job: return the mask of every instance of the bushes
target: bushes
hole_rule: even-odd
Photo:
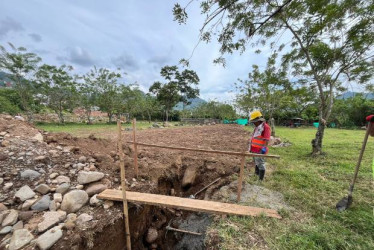
[[[13,115],[19,113],[21,110],[20,103],[20,99],[18,95],[15,90],[6,88],[0,88],[0,113],[8,113]]]

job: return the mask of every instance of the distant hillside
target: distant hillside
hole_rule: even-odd
[[[374,100],[374,93],[363,93],[347,91],[348,92],[346,92],[336,98],[339,99],[348,99],[353,97],[357,95],[358,94],[362,94],[365,98],[370,100]]]
[[[187,105],[186,107],[185,105],[185,109],[190,110],[195,108],[201,104],[206,103],[206,101],[200,98],[195,98],[187,100],[192,104]],[[174,107],[174,110],[178,110],[179,111],[183,110],[183,104],[184,103],[180,102]]]

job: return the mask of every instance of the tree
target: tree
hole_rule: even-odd
[[[365,121],[365,116],[369,114],[374,114],[374,100],[367,99],[363,94],[357,94],[351,98],[345,99],[336,99],[332,114],[331,121],[335,122],[339,127],[349,127],[364,126],[366,122]]]
[[[116,113],[116,106],[118,107],[117,103],[121,100],[118,96],[119,90],[119,86],[118,82],[122,75],[120,72],[110,71],[112,70],[102,68],[98,69],[95,67],[90,74],[92,81],[93,86],[97,89],[98,96],[97,103],[101,111],[108,113],[109,122],[112,122],[113,115]]]
[[[166,117],[166,121],[168,121],[169,114],[173,107],[179,102],[188,103],[188,98],[196,98],[199,94],[199,89],[193,87],[193,85],[198,85],[199,81],[199,78],[196,72],[187,69],[181,72],[180,73],[177,66],[166,66],[162,68],[160,73],[167,81],[166,83],[156,82],[150,87],[149,91],[155,95],[160,104],[164,106]]]
[[[141,108],[139,104],[141,97],[143,94],[137,87],[137,85],[134,84],[130,85],[122,85],[118,86],[118,91],[114,98],[115,115],[119,116],[121,114],[133,114],[135,113]]]
[[[280,109],[290,113],[295,116],[299,117],[303,117],[303,114],[306,109],[310,106],[315,104],[318,102],[318,98],[315,90],[309,88],[304,86],[299,86],[301,87],[287,89],[287,91],[281,100],[280,107]]]
[[[43,64],[39,69],[37,73],[36,72],[37,82],[42,89],[42,93],[46,98],[46,102],[48,107],[50,108],[58,115],[60,124],[63,124],[65,120],[64,119],[63,111],[67,110],[72,111],[76,104],[76,83],[73,78],[69,73],[73,68],[70,66],[63,65],[59,67]]]
[[[237,103],[239,106],[243,105],[243,108],[254,109],[259,109],[271,120],[276,109],[279,108],[282,98],[285,96],[286,90],[290,88],[290,83],[285,72],[276,68],[276,58],[277,54],[274,54],[268,59],[267,67],[262,73],[257,65],[253,65],[253,69],[248,76],[248,80],[238,80],[241,82],[237,86],[240,92],[237,98]]]
[[[283,52],[282,61],[282,67],[292,69],[292,74],[306,81],[309,86],[314,86],[318,89],[319,105],[319,126],[315,137],[312,141],[312,155],[318,155],[322,153],[322,144],[326,122],[330,117],[334,99],[334,93],[344,81],[353,81],[357,83],[367,83],[373,77],[373,47],[374,37],[373,20],[374,9],[371,1],[357,0],[320,0],[316,1],[304,0],[300,1],[290,0],[277,1],[271,0],[243,1],[237,0],[201,1],[202,13],[207,16],[201,30],[201,40],[209,42],[214,34],[217,34],[221,54],[232,53],[237,50],[244,52],[248,44],[257,47],[269,44],[271,49]],[[173,11],[176,20],[180,23],[185,23],[187,18],[187,10],[176,4]],[[225,64],[225,59],[221,56],[214,61]]]
[[[13,44],[9,43],[12,52],[8,52],[4,47],[0,45],[0,69],[6,71],[4,72],[9,73],[9,77],[14,83],[13,87],[17,92],[20,98],[22,108],[26,113],[28,121],[32,122],[33,118],[33,114],[35,109],[35,103],[34,98],[36,93],[36,89],[33,83],[33,78],[34,74],[38,67],[38,64],[42,59],[33,53],[27,52],[26,48],[22,47],[16,48]]]
[[[238,116],[237,115],[234,109],[231,105],[222,103],[215,101],[209,101],[209,102],[201,104],[192,110],[192,116],[198,118],[206,118],[225,119],[234,119]]]
[[[141,113],[145,113],[147,115],[149,123],[151,123],[152,119],[152,115],[160,110],[161,110],[160,104],[158,102],[156,98],[147,93],[146,95],[142,95],[138,103],[139,103],[140,111]]]
[[[80,105],[84,108],[87,121],[88,124],[92,124],[91,113],[93,109],[93,107],[98,105],[98,95],[97,70],[95,66],[94,69],[92,69],[87,73],[81,77],[84,80],[78,84],[79,101]]]

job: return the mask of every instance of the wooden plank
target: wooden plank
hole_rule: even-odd
[[[152,144],[141,143],[137,142],[130,141],[126,143],[130,143],[135,144],[140,146],[151,147],[169,149],[175,150],[190,151],[206,153],[223,154],[230,155],[243,156],[254,157],[273,158],[280,158],[280,156],[276,155],[258,154],[252,153],[227,151],[211,150],[201,149],[191,148],[179,147],[167,146]]]
[[[276,210],[255,207],[245,206],[234,204],[211,201],[201,200],[186,198],[182,198],[178,197],[144,193],[126,191],[126,197],[128,201],[164,207],[169,207],[178,209],[182,209],[192,211],[219,214],[244,215],[245,216],[259,216],[263,214],[267,216],[280,219],[281,217]],[[122,201],[122,194],[120,190],[106,189],[96,197],[100,199],[119,201]]]

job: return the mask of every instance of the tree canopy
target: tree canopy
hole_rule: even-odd
[[[319,127],[315,138],[312,142],[313,154],[317,155],[322,153],[322,142],[325,125],[331,114],[335,92],[341,88],[342,82],[347,81],[358,83],[368,83],[373,75],[373,45],[374,39],[373,18],[374,10],[372,1],[358,0],[285,0],[281,1],[265,0],[250,1],[242,0],[207,0],[205,1],[191,1],[187,6],[192,2],[200,2],[202,14],[206,15],[205,21],[202,25],[200,39],[209,43],[215,36],[219,42],[221,56],[213,62],[225,64],[225,59],[222,55],[239,51],[243,53],[249,46],[257,48],[257,52],[266,47],[281,54],[281,64],[284,69],[291,71],[291,75],[304,81],[310,86],[315,86],[318,91],[319,103]],[[177,3],[173,10],[175,20],[181,23],[186,23],[188,10]]]
[[[150,92],[156,95],[156,97],[160,104],[164,106],[165,111],[166,115],[166,121],[168,121],[168,117],[170,112],[175,105],[179,102],[187,103],[189,98],[196,98],[199,94],[199,89],[193,87],[199,84],[199,79],[198,75],[194,71],[186,69],[181,72],[180,73],[177,66],[166,66],[161,69],[160,75],[168,82],[163,83],[159,82],[155,82],[149,89]]]

